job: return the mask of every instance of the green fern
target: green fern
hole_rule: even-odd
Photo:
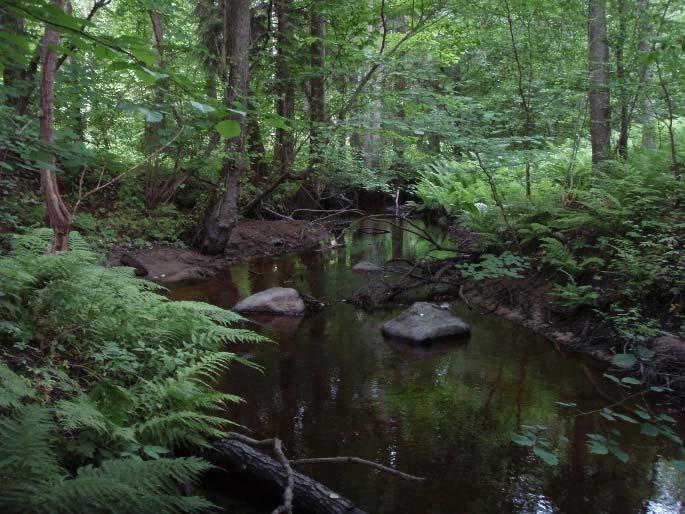
[[[225,415],[226,406],[242,401],[239,397],[214,390],[214,382],[234,363],[255,366],[225,349],[228,343],[265,341],[264,337],[234,326],[243,319],[238,314],[198,302],[173,302],[159,294],[159,285],[136,278],[130,268],[105,268],[76,233],[72,238],[72,251],[47,256],[45,250],[52,234],[40,229],[14,239],[14,253],[0,259],[0,337],[4,343],[0,350],[0,467],[0,512],[194,512],[208,508],[209,502],[198,498],[183,498],[178,491],[178,484],[195,480],[208,466],[201,460],[172,458],[175,448],[202,445],[222,436],[232,423]],[[10,349],[24,351],[31,374],[20,376],[1,361]]]

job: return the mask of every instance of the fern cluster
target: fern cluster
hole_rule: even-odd
[[[135,278],[132,269],[105,267],[78,234],[71,236],[72,251],[55,255],[44,255],[51,233],[41,230],[16,238],[12,255],[0,259],[0,434],[0,510],[10,512],[192,512],[207,508],[205,499],[180,497],[178,484],[194,481],[208,466],[200,460],[173,458],[176,448],[200,445],[223,435],[230,422],[224,415],[226,405],[241,399],[212,389],[213,380],[234,362],[248,363],[224,349],[226,343],[262,340],[256,334],[233,326],[241,317],[231,312],[199,302],[171,302],[158,293],[159,286]]]

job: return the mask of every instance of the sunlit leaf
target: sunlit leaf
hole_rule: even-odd
[[[557,465],[559,462],[557,456],[552,453],[537,446],[533,450],[534,454],[540,458],[547,464],[553,466]]]
[[[215,129],[222,137],[227,138],[232,138],[237,136],[241,134],[241,129],[240,125],[237,121],[233,120],[225,120],[220,122],[215,125]]]
[[[533,446],[535,443],[535,441],[527,436],[512,432],[511,435],[511,440],[516,444],[522,446]]]

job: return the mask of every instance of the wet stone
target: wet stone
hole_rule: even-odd
[[[383,335],[390,338],[403,340],[416,343],[427,343],[433,341],[455,338],[462,338],[468,336],[471,329],[470,325],[447,311],[427,302],[417,302],[398,316],[384,324],[382,328]]]

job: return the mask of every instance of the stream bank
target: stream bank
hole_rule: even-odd
[[[205,255],[194,249],[167,245],[157,245],[150,248],[134,250],[115,248],[106,255],[108,263],[114,266],[123,265],[135,267],[141,270],[139,274],[162,283],[171,283],[211,277],[231,263],[260,256],[277,256],[292,252],[301,251],[317,247],[330,239],[330,235],[324,226],[306,221],[292,220],[259,220],[245,219],[238,223],[232,232],[226,252],[219,256]]]

